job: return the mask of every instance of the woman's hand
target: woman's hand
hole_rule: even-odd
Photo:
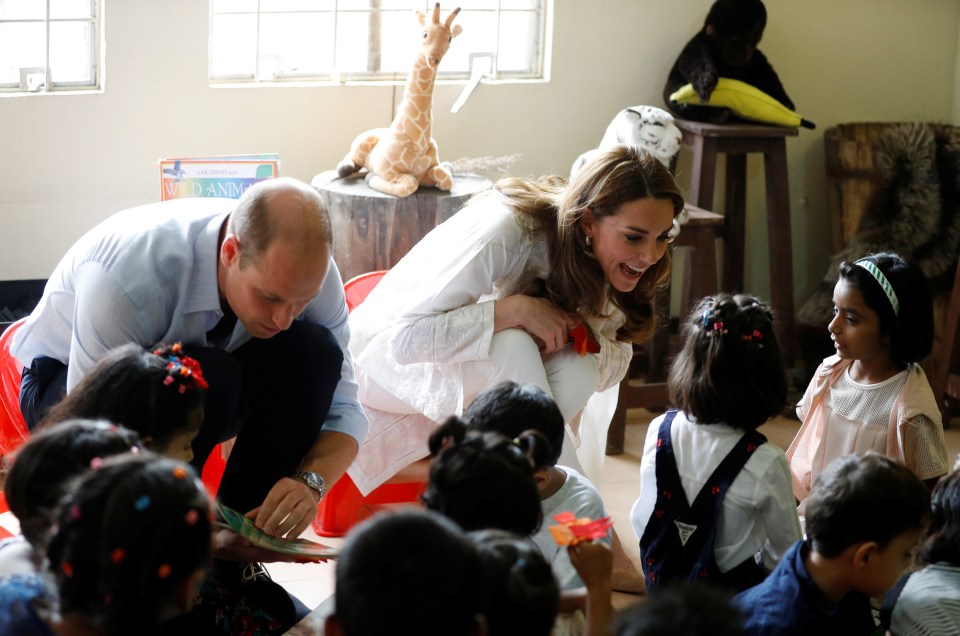
[[[566,346],[570,331],[580,323],[578,319],[559,308],[547,299],[523,295],[512,295],[496,301],[494,305],[494,333],[511,328],[521,328],[530,334],[538,344],[542,353],[546,354],[556,352]]]

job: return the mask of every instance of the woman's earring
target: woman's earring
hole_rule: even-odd
[[[586,244],[589,248],[592,244],[592,237],[588,235],[584,237],[586,238],[585,239]]]

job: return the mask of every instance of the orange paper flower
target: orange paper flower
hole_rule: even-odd
[[[555,514],[553,518],[559,525],[550,526],[549,530],[557,544],[561,546],[571,546],[586,541],[605,538],[612,524],[610,517],[605,517],[594,520],[586,517],[577,519],[574,514],[569,512]]]
[[[574,349],[580,356],[584,356],[588,353],[593,353],[595,354],[600,352],[600,347],[591,330],[582,323],[570,332],[573,339]]]

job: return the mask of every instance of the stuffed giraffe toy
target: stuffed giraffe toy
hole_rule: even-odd
[[[389,128],[370,129],[356,137],[347,156],[337,165],[339,177],[346,177],[365,167],[369,171],[368,182],[373,189],[399,197],[410,196],[420,185],[434,186],[441,190],[450,191],[452,184],[452,176],[449,170],[438,165],[438,147],[432,136],[432,96],[438,65],[449,48],[452,39],[463,31],[459,25],[451,26],[461,8],[454,9],[444,22],[440,22],[440,4],[436,3],[430,20],[421,11],[416,12],[422,28],[422,45],[406,83],[404,94],[395,118]]]

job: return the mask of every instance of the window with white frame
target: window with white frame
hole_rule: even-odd
[[[420,28],[413,11],[420,10],[429,16],[435,3],[429,0],[211,0],[209,74],[211,82],[329,82],[402,80],[409,71]],[[548,0],[447,0],[441,4],[441,21],[458,5],[462,8],[455,22],[464,28],[441,63],[437,79],[467,79],[476,58],[486,58],[487,74],[498,79],[542,79]]]
[[[101,15],[100,0],[0,0],[0,92],[17,93],[37,93],[57,91],[98,89],[100,82],[100,59]]]

